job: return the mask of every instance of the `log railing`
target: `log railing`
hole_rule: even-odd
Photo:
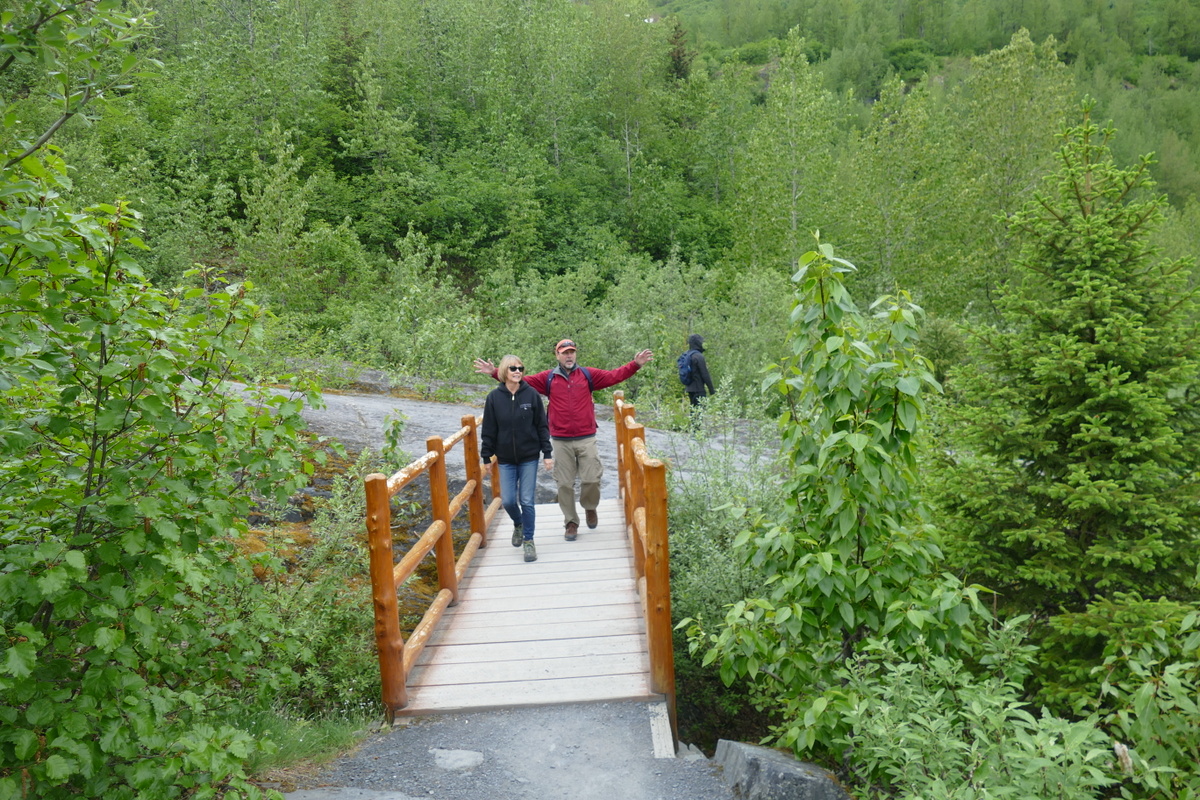
[[[382,696],[389,723],[394,721],[395,713],[407,704],[407,677],[446,608],[458,602],[459,584],[477,550],[486,545],[486,531],[501,505],[498,466],[493,459],[490,471],[493,501],[485,508],[483,502],[483,469],[479,457],[478,416],[463,416],[461,429],[446,439],[434,436],[426,439],[427,453],[390,477],[377,473],[365,477],[366,515],[375,622],[375,633],[381,674]],[[423,473],[429,473],[431,524],[399,562],[394,563],[390,513],[390,499]],[[432,550],[435,556],[439,591],[406,643],[400,631],[397,591]],[[456,496],[450,499],[445,456],[461,441],[468,482]],[[456,562],[451,534],[451,523],[465,505],[468,509],[470,537]]]
[[[635,421],[635,406],[624,402],[624,391],[613,393],[619,479],[627,532],[633,552],[635,569],[646,628],[650,667],[650,689],[665,696],[674,740],[678,740],[670,589],[666,466],[662,461],[650,458],[646,452],[644,426]]]

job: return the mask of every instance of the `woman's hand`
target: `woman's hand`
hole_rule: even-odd
[[[474,361],[474,368],[477,373],[486,375],[490,377],[495,373],[495,367],[492,362],[481,358],[476,358]]]
[[[543,460],[544,467],[548,471],[552,471],[554,464],[554,458],[548,458]]]

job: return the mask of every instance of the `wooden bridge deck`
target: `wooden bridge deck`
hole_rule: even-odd
[[[622,505],[615,499],[600,502],[598,527],[592,531],[581,525],[578,540],[569,543],[563,539],[561,513],[555,504],[537,505],[537,562],[523,562],[523,549],[511,547],[511,522],[502,509],[495,516],[486,547],[477,553],[463,580],[460,604],[449,609],[412,669],[408,683],[408,704],[398,715],[421,715],[456,711],[619,700],[662,700],[662,696],[651,691],[645,626],[634,577],[633,557],[625,534]]]

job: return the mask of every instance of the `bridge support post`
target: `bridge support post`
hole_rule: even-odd
[[[365,477],[365,483],[370,575],[372,582],[376,642],[380,667],[382,698],[389,724],[394,722],[396,712],[408,703],[403,664],[404,642],[399,628],[398,605],[393,569],[392,539],[390,521],[390,495],[386,476],[375,473]]]
[[[463,440],[463,452],[467,481],[474,481],[475,487],[468,500],[468,512],[470,531],[481,535],[480,547],[487,547],[487,524],[483,499],[483,484],[484,476],[480,458],[478,432],[478,422],[474,414],[463,416],[461,420],[464,427],[469,429]]]
[[[673,630],[671,610],[668,531],[668,498],[666,480],[666,466],[663,462],[655,460],[643,465],[646,538],[646,552],[644,566],[646,581],[646,606],[648,645],[651,674],[651,689],[665,696],[673,737],[678,742],[678,727],[676,711],[676,694],[673,649]]]
[[[429,478],[431,494],[431,509],[433,521],[444,521],[444,528],[434,547],[439,586],[439,590],[449,589],[452,594],[451,606],[456,605],[458,601],[458,583],[455,568],[455,559],[451,529],[452,519],[449,506],[449,497],[445,459],[445,442],[440,436],[427,437],[426,445],[428,450],[437,454],[436,460],[429,465]]]

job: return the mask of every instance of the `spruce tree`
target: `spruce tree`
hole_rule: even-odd
[[[1193,399],[1198,384],[1195,293],[1189,284],[1190,262],[1162,260],[1148,240],[1163,214],[1165,199],[1152,193],[1149,156],[1130,169],[1115,165],[1109,147],[1113,131],[1098,128],[1086,103],[1082,123],[1062,133],[1058,169],[1010,224],[1021,247],[1015,263],[1021,277],[1002,294],[1000,325],[975,330],[973,362],[949,381],[960,402],[952,415],[957,422],[939,484],[948,555],[969,577],[997,590],[1005,608],[1047,615],[1083,610],[1092,601],[1125,593],[1185,600],[1195,597],[1198,544],[1197,464],[1200,439]]]

